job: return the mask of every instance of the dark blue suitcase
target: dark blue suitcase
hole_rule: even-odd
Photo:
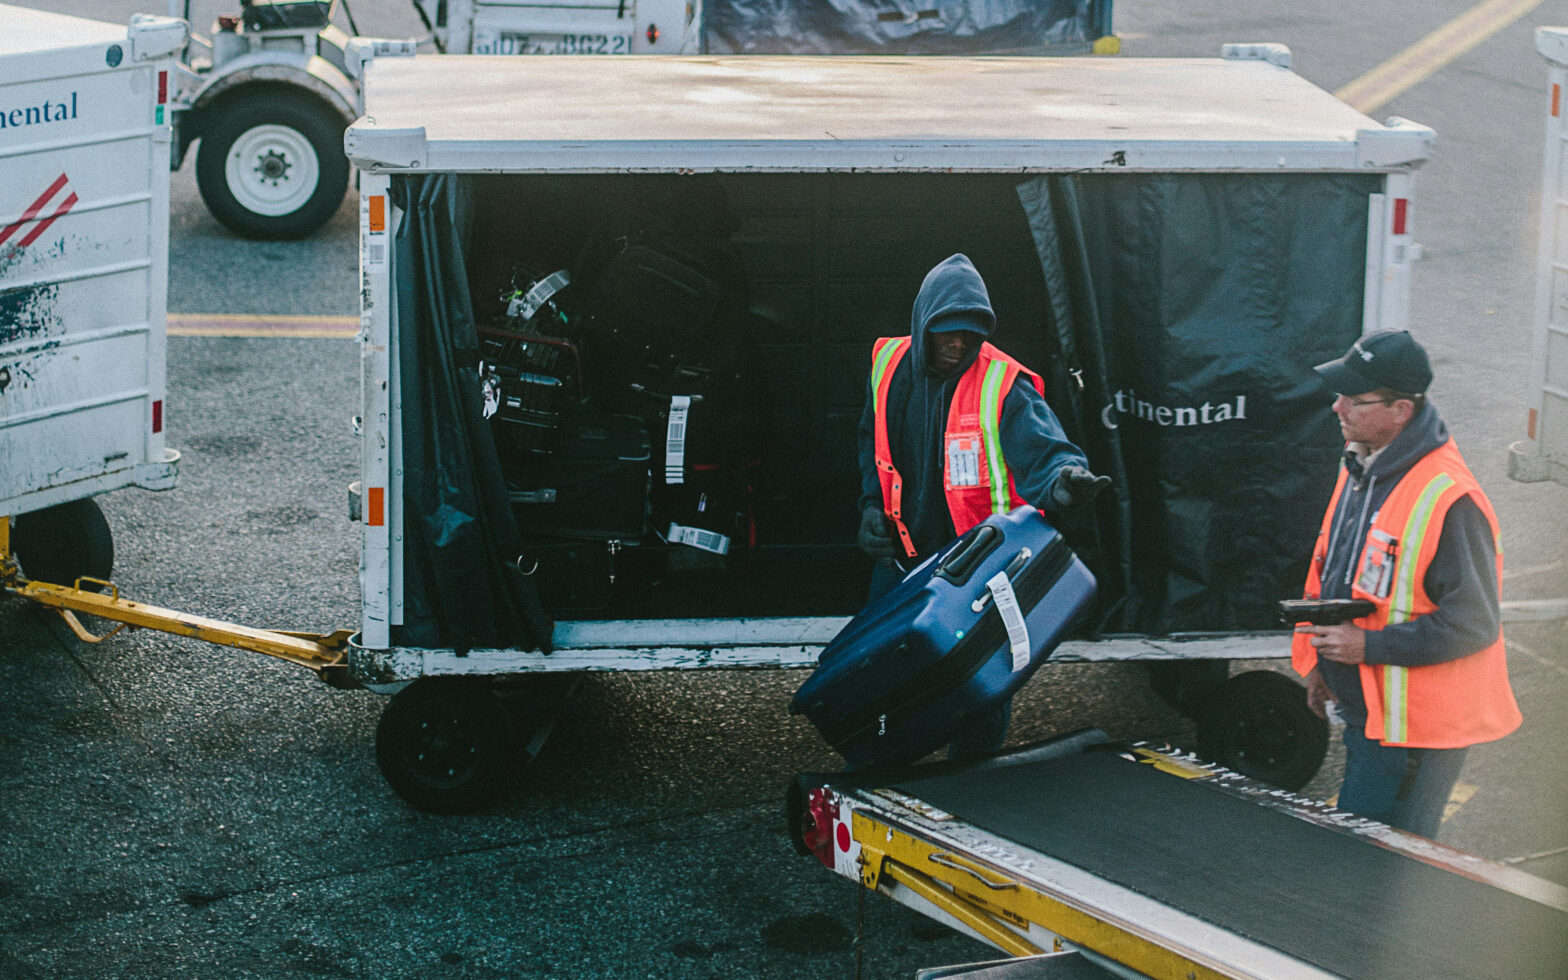
[[[1036,509],[1026,506],[1005,515],[993,515],[911,572],[896,588],[863,610],[823,649],[818,666],[792,699],[790,713],[804,715],[855,769],[907,765],[948,742],[970,716],[996,706],[1016,692],[1070,630],[1095,594],[1095,578]]]

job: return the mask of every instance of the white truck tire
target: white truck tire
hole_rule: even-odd
[[[198,188],[209,211],[228,229],[247,238],[270,240],[296,239],[311,234],[334,215],[347,188],[350,167],[342,149],[343,122],[335,112],[310,95],[269,88],[255,93],[238,94],[219,111],[211,113],[209,125],[201,132],[196,165]]]

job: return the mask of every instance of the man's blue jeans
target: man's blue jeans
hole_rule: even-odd
[[[1444,810],[1463,764],[1468,749],[1429,749],[1388,746],[1367,738],[1362,727],[1349,724],[1344,730],[1343,739],[1346,750],[1346,773],[1337,804],[1338,808],[1432,839],[1438,835]]]

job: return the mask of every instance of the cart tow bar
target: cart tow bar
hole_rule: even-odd
[[[327,634],[258,629],[125,600],[114,583],[90,577],[78,578],[74,588],[25,579],[9,555],[0,559],[0,584],[6,590],[56,611],[76,635],[85,642],[97,643],[127,628],[145,628],[194,638],[219,645],[254,651],[309,668],[330,686],[347,689],[360,687],[349,674],[345,653],[352,630],[340,630]],[[77,612],[119,623],[112,630],[96,636],[78,620]],[[104,587],[103,593],[82,589],[83,583]]]

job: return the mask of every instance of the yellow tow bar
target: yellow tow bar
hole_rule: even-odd
[[[114,583],[90,577],[79,578],[74,587],[26,580],[9,554],[9,518],[0,517],[0,583],[5,590],[55,610],[81,640],[95,644],[127,628],[151,629],[268,655],[311,669],[332,686],[346,688],[359,687],[349,675],[345,655],[351,629],[322,634],[258,629],[123,599]],[[84,613],[120,624],[102,635],[95,635],[84,627],[76,613]],[[81,588],[83,583],[104,587],[105,593]]]

